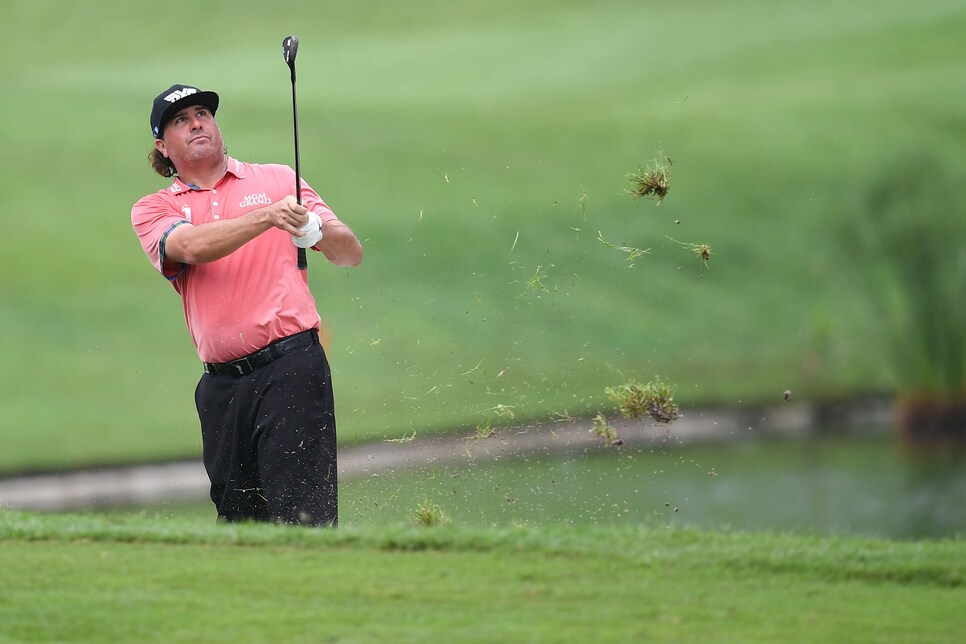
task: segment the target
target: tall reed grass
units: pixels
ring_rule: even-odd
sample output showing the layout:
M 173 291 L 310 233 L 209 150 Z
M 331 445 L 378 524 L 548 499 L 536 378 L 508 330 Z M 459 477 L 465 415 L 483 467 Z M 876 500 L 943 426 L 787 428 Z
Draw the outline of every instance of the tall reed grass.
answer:
M 846 249 L 854 249 L 858 272 L 868 292 L 855 295 L 874 299 L 880 313 L 886 354 L 893 367 L 897 393 L 906 423 L 913 425 L 944 425 L 966 439 L 963 410 L 966 405 L 966 214 L 966 173 L 937 159 L 912 156 L 888 167 L 871 183 L 855 216 L 848 219 Z

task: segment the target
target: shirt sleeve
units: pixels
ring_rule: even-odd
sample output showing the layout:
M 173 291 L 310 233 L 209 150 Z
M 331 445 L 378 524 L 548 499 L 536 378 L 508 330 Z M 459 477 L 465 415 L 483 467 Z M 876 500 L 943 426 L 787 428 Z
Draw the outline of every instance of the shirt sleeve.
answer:
M 303 181 L 301 182 L 302 200 L 303 205 L 309 210 L 318 214 L 321 219 L 324 223 L 337 219 L 337 217 L 324 201 L 321 198 L 314 189 Z
M 191 224 L 173 204 L 167 201 L 158 193 L 143 198 L 134 205 L 131 215 L 133 228 L 139 239 L 143 250 L 151 263 L 160 273 L 170 281 L 174 281 L 186 268 L 185 264 L 168 260 L 165 256 L 165 243 L 169 234 L 178 226 Z
M 316 191 L 307 184 L 303 180 L 301 184 L 302 194 L 302 203 L 309 210 L 318 214 L 323 224 L 339 219 L 317 193 Z M 311 247 L 315 252 L 320 252 L 318 246 L 315 245 Z

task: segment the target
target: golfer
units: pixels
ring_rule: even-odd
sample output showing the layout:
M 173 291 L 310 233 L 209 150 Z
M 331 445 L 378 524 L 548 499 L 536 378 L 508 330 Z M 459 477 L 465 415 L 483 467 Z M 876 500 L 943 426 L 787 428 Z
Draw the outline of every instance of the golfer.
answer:
M 256 520 L 311 525 L 338 525 L 336 433 L 332 382 L 325 352 L 319 341 L 320 320 L 305 272 L 297 269 L 297 247 L 311 248 L 338 266 L 358 266 L 362 259 L 362 246 L 355 235 L 305 182 L 301 183 L 302 205 L 295 198 L 296 175 L 289 166 L 250 164 L 229 157 L 215 115 L 220 103 L 216 93 L 178 84 L 160 93 L 154 100 L 149 122 L 155 143 L 149 158 L 156 173 L 174 179 L 170 186 L 137 201 L 132 210 L 132 225 L 148 258 L 181 296 L 187 327 L 205 369 L 194 395 L 201 426 L 204 463 L 211 482 L 210 495 L 222 521 Z

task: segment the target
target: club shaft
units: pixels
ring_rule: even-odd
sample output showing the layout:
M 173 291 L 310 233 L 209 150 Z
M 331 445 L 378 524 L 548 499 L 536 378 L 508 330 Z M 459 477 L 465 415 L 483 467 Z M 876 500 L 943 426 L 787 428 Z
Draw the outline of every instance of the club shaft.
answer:
M 294 135 L 295 161 L 296 185 L 296 192 L 297 202 L 302 205 L 300 158 L 299 133 L 296 91 L 295 76 L 293 67 L 292 78 L 292 93 L 293 113 Z
M 296 189 L 297 204 L 302 205 L 301 179 L 300 154 L 297 103 L 295 66 L 293 61 L 291 68 L 291 78 L 292 92 L 293 114 L 295 159 Z M 307 270 L 307 260 L 305 248 L 299 248 L 297 254 L 297 265 L 300 270 Z

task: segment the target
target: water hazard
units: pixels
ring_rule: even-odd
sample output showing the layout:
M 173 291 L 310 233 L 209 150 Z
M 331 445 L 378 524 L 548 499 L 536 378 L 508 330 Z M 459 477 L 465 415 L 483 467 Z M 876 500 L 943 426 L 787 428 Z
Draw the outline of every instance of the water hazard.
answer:
M 756 439 L 725 444 L 632 448 L 590 448 L 567 454 L 548 454 L 475 462 L 468 457 L 466 461 L 385 472 L 344 483 L 342 497 L 344 523 L 370 525 L 406 521 L 413 509 L 426 502 L 438 506 L 451 522 L 472 525 L 504 525 L 514 523 L 618 524 L 641 523 L 833 534 L 846 534 L 898 538 L 932 538 L 966 533 L 966 461 L 954 457 L 915 458 L 903 452 L 892 438 Z

